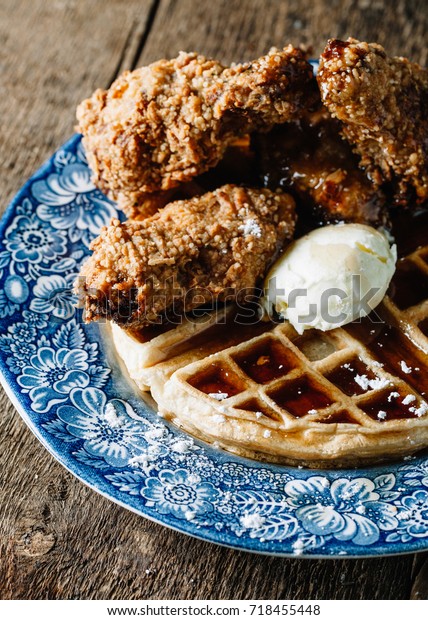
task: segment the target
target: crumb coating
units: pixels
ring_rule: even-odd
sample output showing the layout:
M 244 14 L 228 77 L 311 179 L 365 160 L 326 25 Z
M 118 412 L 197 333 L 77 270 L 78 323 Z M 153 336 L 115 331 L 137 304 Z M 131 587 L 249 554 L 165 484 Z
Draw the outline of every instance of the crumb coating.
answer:
M 148 66 L 123 73 L 107 91 L 97 90 L 92 97 L 82 102 L 77 109 L 78 129 L 83 135 L 83 142 L 94 180 L 98 187 L 112 198 L 124 202 L 129 192 L 134 195 L 167 190 L 190 179 L 216 165 L 222 157 L 227 146 L 237 138 L 253 130 L 264 131 L 299 114 L 300 110 L 319 99 L 317 85 L 304 51 L 289 46 L 281 50 L 273 48 L 267 55 L 252 62 L 226 68 L 215 60 L 193 53 L 180 52 L 177 58 L 158 61 Z
M 83 265 L 77 283 L 79 295 L 86 309 L 85 321 L 107 318 L 128 327 L 142 326 L 159 321 L 160 317 L 173 313 L 178 316 L 203 304 L 226 299 L 240 301 L 252 291 L 286 241 L 292 239 L 295 222 L 295 207 L 293 199 L 286 194 L 227 185 L 202 196 L 171 203 L 155 215 L 142 221 L 112 222 L 91 245 L 93 253 Z
M 361 157 L 361 164 L 377 184 L 391 183 L 395 201 L 401 205 L 413 200 L 422 204 L 428 197 L 428 71 L 402 57 L 388 57 L 382 46 L 350 39 L 345 42 L 333 38 L 328 44 L 320 60 L 320 67 L 317 77 L 323 101 L 332 115 L 342 121 L 343 134 Z

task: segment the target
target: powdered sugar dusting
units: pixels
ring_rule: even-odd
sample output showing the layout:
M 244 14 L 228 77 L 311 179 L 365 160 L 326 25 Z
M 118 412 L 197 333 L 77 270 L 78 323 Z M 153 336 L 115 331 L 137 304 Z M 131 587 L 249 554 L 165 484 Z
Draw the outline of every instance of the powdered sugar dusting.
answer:
M 392 402 L 393 397 L 394 398 L 398 398 L 400 396 L 399 392 L 395 391 L 392 391 L 388 396 L 388 402 Z
M 192 450 L 194 443 L 192 439 L 186 439 L 182 438 L 175 441 L 171 443 L 170 447 L 173 452 L 178 452 L 176 453 L 184 454 Z
M 258 513 L 246 513 L 240 518 L 240 522 L 243 527 L 248 529 L 257 528 L 261 527 L 265 522 L 265 518 Z
M 262 231 L 260 226 L 254 219 L 250 218 L 249 217 L 239 228 L 244 234 L 245 235 L 252 235 L 259 238 L 262 236 Z
M 219 392 L 215 393 L 209 393 L 208 396 L 216 400 L 220 401 L 225 399 L 228 398 L 229 395 L 226 393 L 222 392 Z
M 407 405 L 410 404 L 416 400 L 416 396 L 412 395 L 414 394 L 409 394 L 403 399 L 402 403 L 403 405 Z
M 162 427 L 156 427 L 147 431 L 145 435 L 146 439 L 154 441 L 158 440 L 164 437 L 166 433 L 166 428 Z
M 390 383 L 389 379 L 377 377 L 374 379 L 370 379 L 365 375 L 355 375 L 354 379 L 357 384 L 364 390 L 373 389 L 373 390 L 380 389 L 387 387 Z
M 108 402 L 105 408 L 104 417 L 107 423 L 113 428 L 117 428 L 121 426 L 122 425 L 122 421 L 120 419 L 117 415 L 116 411 L 112 403 Z
M 415 414 L 415 416 L 420 417 L 424 416 L 428 411 L 428 405 L 424 402 L 423 401 L 419 407 L 409 407 L 410 412 Z
M 402 370 L 405 374 L 409 374 L 412 372 L 412 368 L 408 366 L 404 360 L 403 359 L 400 363 L 401 368 Z
M 213 417 L 214 422 L 219 423 L 224 423 L 226 420 L 225 416 L 221 414 L 215 414 Z

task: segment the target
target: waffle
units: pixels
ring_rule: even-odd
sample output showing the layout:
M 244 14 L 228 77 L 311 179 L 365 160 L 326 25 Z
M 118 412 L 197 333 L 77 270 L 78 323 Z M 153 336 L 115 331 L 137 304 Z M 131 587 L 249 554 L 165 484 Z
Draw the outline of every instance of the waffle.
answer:
M 310 330 L 299 336 L 288 322 L 278 324 L 250 321 L 245 325 L 239 325 L 238 309 L 230 307 L 205 319 L 205 327 L 197 321 L 190 330 L 187 323 L 136 346 L 145 361 L 139 364 L 130 361 L 130 341 L 117 336 L 122 330 L 114 327 L 115 343 L 137 385 L 143 389 L 150 389 L 161 415 L 170 419 L 193 435 L 242 456 L 275 462 L 315 467 L 357 466 L 411 454 L 428 446 L 428 246 L 422 245 L 400 259 L 388 293 L 374 315 L 326 333 Z M 426 241 L 427 219 L 426 215 L 417 233 Z
M 269 324 L 260 322 L 255 325 L 251 317 L 246 315 L 238 326 L 236 321 L 239 310 L 237 306 L 231 304 L 205 313 L 199 318 L 185 318 L 179 326 L 145 328 L 129 333 L 114 323 L 110 323 L 111 336 L 117 352 L 126 366 L 129 375 L 141 391 L 151 391 L 154 397 L 174 371 L 202 358 L 249 339 L 255 332 L 260 333 L 269 329 Z
M 175 418 L 190 433 L 243 456 L 279 462 L 317 467 L 355 466 L 411 454 L 428 446 L 428 246 L 422 246 L 399 260 L 389 292 L 374 315 L 327 333 L 307 331 L 300 337 L 288 323 L 272 325 L 263 334 L 177 369 L 154 395 L 162 415 Z

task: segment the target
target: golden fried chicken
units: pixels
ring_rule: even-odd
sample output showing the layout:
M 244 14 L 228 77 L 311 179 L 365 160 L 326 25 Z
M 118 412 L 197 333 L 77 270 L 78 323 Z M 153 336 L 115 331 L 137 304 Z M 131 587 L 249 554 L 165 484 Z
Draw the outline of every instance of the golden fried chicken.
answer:
M 361 158 L 361 164 L 376 183 L 391 182 L 395 203 L 406 204 L 410 199 L 420 203 L 428 199 L 428 72 L 405 58 L 387 56 L 383 48 L 377 44 L 370 44 L 350 39 L 345 42 L 333 38 L 328 44 L 321 58 L 317 77 L 323 101 L 332 115 L 342 121 L 343 134 Z
M 275 127 L 271 132 L 253 137 L 260 172 L 265 186 L 274 189 L 280 188 L 291 192 L 308 215 L 313 215 L 327 223 L 342 221 L 362 223 L 373 225 L 385 224 L 387 219 L 384 194 L 373 185 L 358 165 L 358 158 L 353 154 L 350 145 L 340 136 L 340 122 L 331 117 L 327 109 L 323 108 L 316 112 L 307 115 L 299 121 L 291 122 Z
M 205 193 L 204 189 L 196 180 L 184 183 L 172 189 L 149 193 L 135 192 L 121 193 L 118 198 L 117 207 L 124 212 L 129 219 L 137 220 L 141 220 L 151 216 L 171 202 L 190 198 Z
M 294 202 L 290 196 L 265 190 L 253 190 L 230 185 L 226 185 L 210 193 L 184 201 L 170 203 L 154 216 L 138 222 L 129 220 L 124 223 L 114 220 L 92 244 L 93 254 L 82 267 L 76 286 L 86 309 L 85 321 L 108 318 L 129 328 L 135 328 L 158 322 L 165 316 L 178 316 L 206 303 L 228 300 L 240 301 L 252 293 L 257 282 L 263 275 L 285 241 L 292 238 L 295 223 Z
M 112 198 L 117 200 L 123 194 L 133 193 L 134 203 L 139 194 L 169 189 L 196 176 L 219 162 L 227 146 L 238 137 L 255 130 L 264 131 L 297 115 L 303 107 L 308 107 L 319 95 L 312 69 L 302 50 L 289 46 L 281 50 L 273 49 L 265 56 L 252 62 L 226 68 L 218 62 L 193 53 L 180 53 L 176 59 L 160 61 L 120 76 L 107 91 L 97 90 L 92 97 L 78 105 L 77 116 L 89 164 L 93 170 L 95 183 Z
M 154 214 L 170 202 L 191 198 L 213 190 L 222 185 L 229 184 L 252 186 L 256 175 L 254 160 L 254 154 L 250 147 L 250 137 L 247 135 L 228 146 L 221 161 L 215 167 L 187 182 L 170 189 L 151 193 L 129 192 L 120 194 L 117 206 L 131 219 L 141 220 Z

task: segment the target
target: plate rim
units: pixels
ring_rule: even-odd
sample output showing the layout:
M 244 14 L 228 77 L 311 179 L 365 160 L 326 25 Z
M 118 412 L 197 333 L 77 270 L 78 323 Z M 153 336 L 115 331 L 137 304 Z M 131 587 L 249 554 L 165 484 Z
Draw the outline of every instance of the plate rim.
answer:
M 17 386 L 12 383 L 8 377 L 13 376 L 0 355 L 0 380 L 8 397 L 30 430 L 53 457 L 75 477 L 87 486 L 116 504 L 165 527 L 201 540 L 237 550 L 271 556 L 293 558 L 324 559 L 371 558 L 422 552 L 428 550 L 428 538 L 413 539 L 405 543 L 392 542 L 390 551 L 373 547 L 359 547 L 353 544 L 343 552 L 332 553 L 327 546 L 325 551 L 320 553 L 309 550 L 299 554 L 289 549 L 282 551 L 259 548 L 262 543 L 256 538 L 245 536 L 240 538 L 235 535 L 236 543 L 225 542 L 222 538 L 221 533 L 217 533 L 212 529 L 199 534 L 194 531 L 191 522 L 184 519 L 176 526 L 166 513 L 157 518 L 145 510 L 142 501 L 139 509 L 118 497 L 119 492 L 112 484 L 109 488 L 110 492 L 104 490 L 80 474 L 75 460 L 67 459 L 67 453 L 62 453 L 55 448 L 55 442 L 49 443 L 46 431 L 42 431 L 32 419 Z M 61 150 L 70 151 L 81 143 L 81 134 L 75 134 L 51 154 L 48 158 L 26 181 L 11 200 L 0 220 L 0 240 L 3 244 L 6 230 L 16 213 L 16 209 L 22 199 L 26 195 L 34 182 L 46 176 L 52 168 L 55 155 Z M 256 462 L 222 451 L 224 458 L 236 463 L 247 463 L 249 467 L 272 469 L 297 470 L 298 468 Z M 307 469 L 303 471 L 314 474 L 328 476 L 330 480 L 337 479 L 339 475 L 346 475 L 357 471 L 362 473 L 375 469 L 381 471 L 381 467 L 335 470 L 322 470 Z M 400 462 L 395 462 L 385 467 L 396 473 Z M 108 362 L 103 348 L 99 345 L 104 360 Z M 7 324 L 11 317 L 5 317 L 0 320 Z M 369 552 L 358 552 L 364 548 Z M 202 441 L 197 444 L 206 445 Z M 408 492 L 413 491 L 410 486 Z M 98 330 L 99 340 L 101 336 Z M 61 405 L 53 407 L 57 409 Z M 208 449 L 215 452 L 213 448 Z

